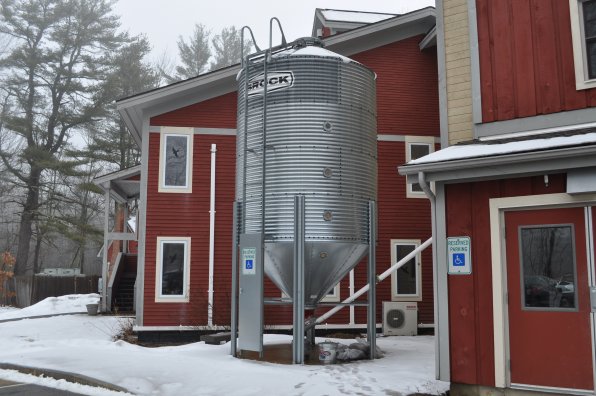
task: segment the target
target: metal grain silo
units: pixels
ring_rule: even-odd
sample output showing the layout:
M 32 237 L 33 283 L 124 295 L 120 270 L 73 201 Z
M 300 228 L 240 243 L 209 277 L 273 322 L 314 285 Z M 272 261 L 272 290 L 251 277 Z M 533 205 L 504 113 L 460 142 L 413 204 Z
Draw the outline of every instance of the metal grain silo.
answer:
M 236 201 L 242 206 L 239 228 L 241 233 L 258 233 L 264 230 L 264 266 L 266 275 L 287 295 L 292 296 L 294 218 L 294 195 L 305 195 L 305 305 L 312 308 L 366 255 L 369 244 L 369 201 L 377 201 L 377 149 L 375 76 L 372 71 L 359 63 L 323 48 L 320 39 L 299 39 L 289 47 L 269 55 L 265 83 L 263 63 L 257 60 L 247 64 L 238 76 L 238 111 Z

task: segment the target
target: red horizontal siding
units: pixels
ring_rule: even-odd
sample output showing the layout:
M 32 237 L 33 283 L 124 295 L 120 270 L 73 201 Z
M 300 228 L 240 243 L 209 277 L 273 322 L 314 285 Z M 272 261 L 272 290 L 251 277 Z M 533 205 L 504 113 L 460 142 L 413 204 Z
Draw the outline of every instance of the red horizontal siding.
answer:
M 576 91 L 570 22 L 569 3 L 561 0 L 504 0 L 500 1 L 476 0 L 478 33 L 483 122 L 492 122 L 587 108 L 596 106 L 596 89 Z
M 425 36 L 417 36 L 359 53 L 350 57 L 372 69 L 377 75 L 377 126 L 379 134 L 392 133 L 410 135 L 439 136 L 439 111 L 437 57 L 435 49 L 420 51 L 419 43 Z
M 230 287 L 232 211 L 234 189 L 235 161 L 235 137 L 229 136 L 195 135 L 194 142 L 192 194 L 158 193 L 159 146 L 160 142 L 159 135 L 153 132 L 150 136 L 149 149 L 146 236 L 145 263 L 145 289 L 144 326 L 167 325 L 188 325 L 207 324 L 208 288 L 209 230 L 209 211 L 211 144 L 217 144 L 216 178 L 215 272 L 214 277 L 214 318 L 229 324 L 229 310 L 222 309 L 224 300 L 229 306 L 230 296 Z M 158 236 L 176 236 L 191 237 L 191 278 L 189 303 L 155 303 L 155 266 L 156 242 Z
M 227 94 L 165 113 L 151 118 L 150 124 L 156 126 L 202 127 L 205 128 L 227 128 L 236 129 L 237 99 L 237 92 L 232 92 Z
M 472 264 L 473 268 L 471 276 L 448 276 L 449 302 L 451 381 L 459 383 L 476 384 L 494 387 L 494 364 L 493 331 L 491 245 L 489 210 L 489 199 L 502 197 L 558 193 L 565 192 L 566 175 L 550 175 L 549 186 L 545 186 L 543 176 L 471 183 L 451 184 L 446 186 L 447 236 L 470 236 L 472 243 Z

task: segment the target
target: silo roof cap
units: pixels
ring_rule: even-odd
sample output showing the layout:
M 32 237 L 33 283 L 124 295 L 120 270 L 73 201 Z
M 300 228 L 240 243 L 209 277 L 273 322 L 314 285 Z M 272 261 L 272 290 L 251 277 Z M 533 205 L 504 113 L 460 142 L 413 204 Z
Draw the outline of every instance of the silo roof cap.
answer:
M 290 48 L 288 48 L 273 54 L 273 57 L 300 56 L 310 56 L 328 58 L 336 58 L 341 60 L 345 63 L 351 63 L 349 62 L 359 63 L 352 59 L 324 48 L 324 42 L 318 38 L 312 37 L 305 37 L 296 40 L 290 44 Z
M 352 59 L 347 57 L 331 51 L 324 48 L 313 46 L 308 46 L 297 49 L 293 49 L 291 53 L 288 54 L 288 56 L 307 56 L 328 57 L 332 57 L 341 59 L 344 63 L 357 62 Z

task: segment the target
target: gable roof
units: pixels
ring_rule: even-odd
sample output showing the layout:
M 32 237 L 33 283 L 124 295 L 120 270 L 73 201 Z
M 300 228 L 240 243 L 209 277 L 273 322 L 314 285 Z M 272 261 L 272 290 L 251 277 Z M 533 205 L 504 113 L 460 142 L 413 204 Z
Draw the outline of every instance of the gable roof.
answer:
M 148 118 L 232 92 L 236 91 L 236 77 L 240 70 L 240 64 L 214 71 L 192 78 L 121 99 L 116 102 L 118 110 L 137 144 L 141 145 L 143 126 L 143 122 L 148 122 Z M 423 34 L 427 35 L 432 34 L 435 25 L 436 15 L 434 7 L 428 7 L 415 11 L 356 28 L 352 30 L 323 39 L 326 48 L 337 53 L 348 56 L 418 35 Z M 429 41 L 426 37 L 423 41 Z
M 321 36 L 319 30 L 325 27 L 327 27 L 337 31 L 351 30 L 368 24 L 374 23 L 397 16 L 397 14 L 372 12 L 348 10 L 326 9 L 316 8 L 312 32 L 313 37 Z
M 138 178 L 141 173 L 141 165 L 137 165 L 132 167 L 102 175 L 94 179 L 93 182 L 105 192 L 109 191 L 111 195 L 117 202 L 124 203 L 131 199 L 139 196 L 140 192 L 140 181 Z

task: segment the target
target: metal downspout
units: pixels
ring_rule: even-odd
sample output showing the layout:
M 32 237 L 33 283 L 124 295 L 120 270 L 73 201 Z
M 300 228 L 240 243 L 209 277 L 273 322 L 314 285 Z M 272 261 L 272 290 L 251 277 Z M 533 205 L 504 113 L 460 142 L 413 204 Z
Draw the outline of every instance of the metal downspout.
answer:
M 436 378 L 439 378 L 440 364 L 440 355 L 439 338 L 438 334 L 440 330 L 439 327 L 438 291 L 438 253 L 436 247 L 437 228 L 436 215 L 436 197 L 430 188 L 426 180 L 424 171 L 420 171 L 418 174 L 418 183 L 431 203 L 431 228 L 433 244 L 432 256 L 433 258 L 433 307 L 435 330 L 434 328 L 435 344 L 435 374 Z
M 214 294 L 214 290 L 213 286 L 214 282 L 214 247 L 215 237 L 214 233 L 215 223 L 215 213 L 216 215 L 215 207 L 216 159 L 216 153 L 217 151 L 216 144 L 211 144 L 211 160 L 210 191 L 210 208 L 209 212 L 210 216 L 209 231 L 209 263 L 208 286 L 208 326 L 213 326 L 213 314 Z

